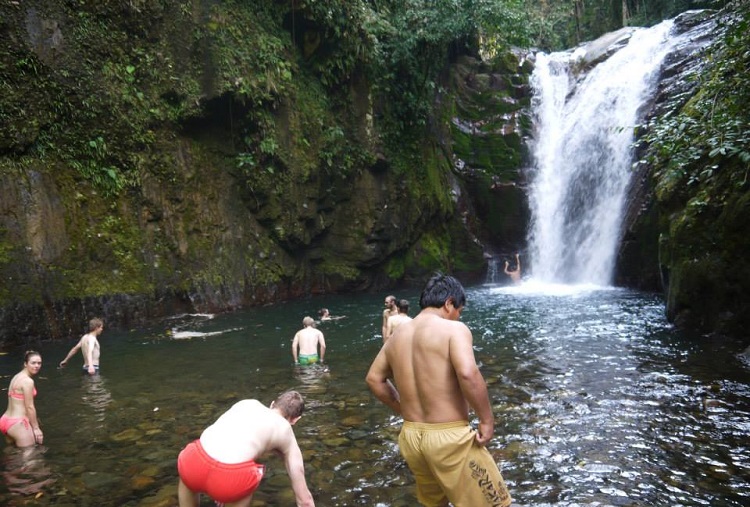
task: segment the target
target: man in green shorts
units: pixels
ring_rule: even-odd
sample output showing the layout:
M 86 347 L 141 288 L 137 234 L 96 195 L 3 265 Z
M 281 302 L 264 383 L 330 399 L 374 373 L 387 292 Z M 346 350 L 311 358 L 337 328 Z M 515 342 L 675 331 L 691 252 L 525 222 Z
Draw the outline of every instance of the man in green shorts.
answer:
M 497 465 L 485 445 L 491 440 L 494 430 L 494 419 L 485 382 L 477 366 L 472 345 L 473 337 L 467 326 L 458 320 L 466 302 L 465 290 L 455 278 L 440 274 L 430 279 L 420 297 L 421 312 L 412 320 L 401 324 L 383 346 L 371 366 L 366 379 L 369 387 L 378 399 L 404 418 L 404 422 L 398 440 L 400 451 L 416 479 L 418 501 L 426 507 L 446 507 L 449 502 L 455 507 L 508 507 L 511 503 L 511 498 Z M 469 406 L 479 419 L 477 431 L 469 425 Z
M 306 365 L 313 364 L 324 361 L 326 346 L 324 336 L 322 332 L 315 328 L 315 320 L 307 315 L 303 320 L 303 328 L 295 334 L 292 345 L 292 352 L 295 364 Z M 318 355 L 318 346 L 320 349 L 320 355 Z

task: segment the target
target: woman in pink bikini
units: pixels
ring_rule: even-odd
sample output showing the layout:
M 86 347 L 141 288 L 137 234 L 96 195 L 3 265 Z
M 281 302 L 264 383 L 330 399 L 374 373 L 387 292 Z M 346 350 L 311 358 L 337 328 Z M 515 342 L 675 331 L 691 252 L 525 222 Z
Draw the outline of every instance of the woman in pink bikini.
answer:
M 24 358 L 24 369 L 13 377 L 8 387 L 8 408 L 0 418 L 0 430 L 6 437 L 7 443 L 13 443 L 18 447 L 25 447 L 43 443 L 43 434 L 40 428 L 33 399 L 37 394 L 33 378 L 39 372 L 42 362 L 40 353 L 33 351 L 27 351 Z

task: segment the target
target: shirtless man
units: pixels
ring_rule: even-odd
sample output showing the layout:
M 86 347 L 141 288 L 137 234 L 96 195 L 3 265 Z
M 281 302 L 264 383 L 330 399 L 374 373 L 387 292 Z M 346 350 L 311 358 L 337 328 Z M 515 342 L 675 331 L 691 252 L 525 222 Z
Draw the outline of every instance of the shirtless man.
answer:
M 292 345 L 292 352 L 295 364 L 306 365 L 313 364 L 319 362 L 324 362 L 326 347 L 324 336 L 322 332 L 315 328 L 315 322 L 312 317 L 306 316 L 303 320 L 303 328 L 295 334 Z M 318 356 L 318 345 L 320 348 L 320 353 Z
M 204 493 L 220 504 L 249 507 L 254 493 L 258 487 L 265 472 L 265 466 L 254 461 L 267 453 L 275 452 L 283 457 L 298 507 L 314 507 L 314 500 L 306 484 L 303 457 L 295 437 L 292 427 L 300 418 L 304 409 L 304 400 L 297 391 L 289 391 L 281 394 L 268 408 L 257 400 L 248 399 L 239 401 L 201 433 L 200 438 L 187 445 L 180 453 L 177 462 L 179 475 L 178 496 L 179 507 L 198 507 L 200 503 L 200 493 Z
M 382 331 L 382 335 L 384 342 L 386 341 L 388 336 L 387 331 L 387 322 L 390 316 L 394 316 L 398 314 L 398 309 L 396 303 L 396 298 L 392 295 L 387 295 L 384 301 L 385 308 L 383 312 Z
M 510 280 L 515 284 L 519 284 L 521 281 L 521 266 L 518 252 L 515 256 L 516 260 L 516 265 L 514 270 L 509 270 L 509 263 L 506 259 L 505 264 L 504 272 L 512 279 Z
M 89 332 L 81 337 L 79 341 L 69 352 L 65 358 L 58 364 L 61 368 L 65 366 L 70 358 L 81 348 L 84 362 L 83 370 L 92 376 L 99 371 L 100 345 L 98 341 L 98 337 L 102 332 L 104 328 L 103 321 L 99 318 L 93 318 L 89 323 Z
M 386 329 L 386 335 L 384 335 L 384 343 L 389 338 L 390 338 L 397 327 L 404 322 L 412 320 L 408 315 L 409 303 L 406 299 L 400 299 L 397 304 L 398 313 L 388 318 Z
M 401 324 L 373 361 L 366 378 L 368 386 L 378 399 L 404 418 L 398 441 L 400 452 L 415 476 L 419 503 L 428 507 L 446 507 L 449 502 L 456 507 L 507 507 L 512 501 L 496 463 L 485 446 L 493 437 L 494 419 L 485 382 L 477 366 L 472 345 L 473 335 L 466 325 L 458 321 L 466 301 L 464 289 L 455 278 L 440 274 L 430 279 L 420 297 L 421 312 L 412 320 Z M 469 407 L 473 410 L 479 421 L 476 431 L 469 424 Z

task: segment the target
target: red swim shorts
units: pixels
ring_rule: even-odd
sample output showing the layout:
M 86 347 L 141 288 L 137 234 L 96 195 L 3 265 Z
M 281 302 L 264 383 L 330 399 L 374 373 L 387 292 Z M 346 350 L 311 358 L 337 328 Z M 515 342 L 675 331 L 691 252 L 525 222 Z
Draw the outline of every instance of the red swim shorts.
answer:
M 186 446 L 179 455 L 177 464 L 179 475 L 183 483 L 194 493 L 205 493 L 217 502 L 224 503 L 236 502 L 251 495 L 258 487 L 263 476 L 265 467 L 252 461 L 235 464 L 223 464 L 208 456 L 202 447 L 199 440 L 195 440 Z

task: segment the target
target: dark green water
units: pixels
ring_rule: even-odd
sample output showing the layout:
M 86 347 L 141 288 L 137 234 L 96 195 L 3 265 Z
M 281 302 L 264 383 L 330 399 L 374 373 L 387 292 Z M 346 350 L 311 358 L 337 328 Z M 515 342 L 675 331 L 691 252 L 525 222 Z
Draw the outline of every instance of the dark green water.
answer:
M 111 506 L 176 506 L 176 458 L 181 448 L 239 398 L 257 398 L 268 404 L 279 391 L 295 387 L 305 395 L 309 409 L 294 429 L 306 460 L 308 482 L 318 506 L 358 506 L 401 507 L 416 505 L 411 474 L 399 456 L 396 441 L 401 422 L 371 396 L 363 380 L 379 345 L 383 294 L 318 298 L 207 318 L 198 316 L 170 319 L 153 328 L 120 333 L 106 328 L 102 338 L 102 374 L 94 380 L 79 374 L 80 356 L 62 371 L 55 367 L 78 337 L 64 343 L 42 344 L 43 361 L 36 402 L 45 435 L 45 446 L 26 454 L 5 446 L 1 463 L 0 505 Z M 672 331 L 663 318 L 663 305 L 657 297 L 621 290 L 574 290 L 564 287 L 508 289 L 479 285 L 468 290 L 469 303 L 461 318 L 473 330 L 477 357 L 488 385 L 497 421 L 495 438 L 489 448 L 501 466 L 516 504 L 543 506 L 647 505 L 738 506 L 750 504 L 750 367 L 738 357 L 739 345 L 732 342 L 713 344 L 707 339 L 690 340 Z M 322 305 L 347 318 L 320 324 L 328 345 L 328 372 L 316 367 L 300 370 L 291 365 L 290 342 L 305 315 L 315 316 Z M 255 498 L 254 506 L 293 506 L 282 461 L 268 457 L 269 472 Z M 2 389 L 22 365 L 22 350 L 0 357 Z M 166 332 L 170 329 L 220 334 L 174 341 Z M 416 310 L 417 292 L 396 294 L 409 299 Z

